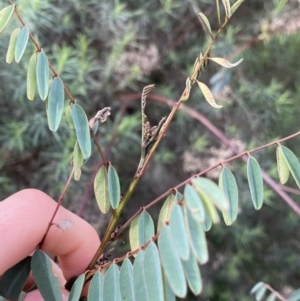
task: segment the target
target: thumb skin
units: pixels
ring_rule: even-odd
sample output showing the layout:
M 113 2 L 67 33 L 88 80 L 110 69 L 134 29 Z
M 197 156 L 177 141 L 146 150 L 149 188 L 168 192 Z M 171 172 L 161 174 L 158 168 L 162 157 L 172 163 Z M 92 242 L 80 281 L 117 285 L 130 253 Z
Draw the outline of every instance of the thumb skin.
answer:
M 0 261 L 0 275 L 15 264 L 20 261 L 33 252 L 41 241 L 46 231 L 49 222 L 57 204 L 54 200 L 44 193 L 35 189 L 25 189 L 14 194 L 0 203 L 0 235 L 1 239 L 0 258 L 6 258 Z M 97 233 L 93 227 L 81 218 L 64 208 L 60 207 L 53 222 L 55 224 L 59 224 L 62 220 L 70 220 L 73 226 L 63 231 L 56 226 L 51 226 L 47 236 L 42 247 L 43 250 L 57 256 L 64 276 L 67 279 L 73 276 L 77 276 L 84 272 L 100 245 L 100 241 Z
M 44 299 L 41 294 L 38 290 L 34 290 L 34 291 L 28 293 L 23 300 L 24 301 L 44 301 Z M 67 290 L 63 289 L 62 290 L 62 300 L 64 301 L 68 301 L 69 293 Z

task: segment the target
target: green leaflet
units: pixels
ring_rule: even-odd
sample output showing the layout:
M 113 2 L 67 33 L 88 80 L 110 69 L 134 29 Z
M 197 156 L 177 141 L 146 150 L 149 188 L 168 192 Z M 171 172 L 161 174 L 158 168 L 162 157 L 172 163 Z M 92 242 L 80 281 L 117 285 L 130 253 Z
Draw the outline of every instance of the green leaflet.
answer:
M 250 294 L 254 294 L 265 285 L 264 284 L 263 282 L 259 282 L 257 283 L 256 283 L 254 287 L 251 289 Z
M 95 178 L 94 183 L 94 191 L 96 200 L 101 212 L 106 213 L 109 211 L 110 207 L 110 201 L 108 189 L 108 177 L 107 170 L 105 165 L 102 165 L 100 169 L 98 171 Z
M 15 48 L 19 32 L 20 32 L 20 28 L 15 28 L 11 34 L 10 39 L 6 56 L 6 61 L 9 65 L 12 62 L 15 54 Z
M 231 16 L 231 12 L 230 1 L 228 0 L 222 0 L 223 4 L 225 9 L 226 15 L 228 18 Z
M 184 197 L 183 196 L 180 192 L 176 191 L 175 197 L 175 201 L 178 202 L 184 201 L 183 200 Z
M 300 166 L 299 162 L 297 158 L 291 150 L 286 147 L 282 146 L 281 147 L 281 148 L 285 161 L 287 164 L 289 169 L 299 188 L 300 188 Z
M 2 276 L 0 280 L 0 295 L 10 300 L 14 301 L 18 301 L 20 295 L 29 275 L 30 271 L 31 256 L 30 258 L 29 256 L 24 259 L 6 271 Z
M 163 277 L 164 293 L 164 301 L 176 301 L 176 298 L 166 278 L 165 273 L 163 273 Z
M 54 132 L 58 129 L 61 119 L 64 107 L 64 86 L 62 81 L 60 77 L 55 77 L 52 83 L 49 91 L 48 102 L 48 121 L 49 129 Z
M 145 252 L 141 250 L 140 250 L 135 259 L 133 267 L 133 280 L 134 288 L 135 300 L 140 301 L 138 300 L 149 301 L 153 301 L 148 299 L 147 291 L 144 276 L 144 265 L 143 261 L 144 261 Z
M 186 185 L 184 191 L 184 196 L 185 202 L 187 206 L 191 211 L 195 220 L 201 223 L 202 222 L 204 222 L 205 218 L 205 210 L 201 200 L 198 194 L 193 187 L 193 186 L 190 185 Z
M 206 16 L 202 13 L 200 11 L 199 15 L 204 23 L 210 35 L 212 36 L 211 26 L 210 25 L 209 21 Z
M 207 244 L 204 231 L 202 225 L 194 220 L 190 211 L 187 207 L 184 211 L 185 213 L 186 227 L 188 231 L 188 239 L 190 247 L 196 258 L 199 263 L 202 264 L 206 263 L 208 260 L 208 253 Z
M 136 218 L 131 221 L 129 232 L 129 236 L 130 246 L 132 251 L 137 249 L 139 246 L 139 220 L 140 216 L 137 216 Z
M 290 294 L 289 298 L 288 296 L 288 301 L 299 301 L 300 299 L 300 289 L 298 289 L 296 290 Z
M 198 264 L 198 263 L 192 252 L 190 252 L 189 257 L 186 261 L 182 260 L 183 267 L 184 269 L 188 284 L 190 288 L 194 295 L 198 295 L 201 293 L 202 289 L 202 281 L 200 271 Z
M 237 10 L 244 0 L 238 0 L 232 5 L 231 10 L 231 15 Z
M 83 164 L 83 155 L 77 141 L 76 142 L 74 148 L 73 154 L 73 158 L 74 176 L 75 180 L 79 181 L 81 174 L 81 167 Z
M 281 146 L 279 145 L 276 150 L 277 163 L 278 173 L 280 181 L 281 184 L 283 185 L 288 181 L 289 177 L 289 167 L 287 163 Z
M 276 296 L 271 293 L 270 293 L 266 300 L 267 301 L 275 301 L 276 300 Z
M 38 249 L 35 252 L 32 257 L 31 264 L 31 268 L 33 277 L 38 288 L 45 301 L 62 301 L 62 298 L 60 286 L 58 278 L 54 275 L 52 269 L 51 262 L 47 255 L 42 251 Z
M 84 283 L 85 278 L 85 274 L 81 274 L 76 280 L 74 283 L 70 292 L 70 297 L 69 295 L 68 301 L 78 301 L 80 298 L 81 293 Z
M 116 264 L 112 264 L 108 269 L 105 274 L 103 288 L 103 300 L 108 301 L 121 301 L 120 289 L 119 278 L 119 274 L 120 274 L 118 266 Z
M 165 275 L 172 290 L 178 297 L 182 298 L 186 296 L 187 290 L 187 285 L 185 280 L 183 267 L 178 254 L 172 240 L 171 231 L 169 226 L 165 225 L 162 229 L 159 236 L 158 240 L 158 244 L 161 260 Z
M 197 83 L 202 93 L 206 100 L 212 107 L 217 108 L 221 108 L 222 106 L 217 104 L 215 101 L 214 97 L 211 91 L 210 90 L 204 83 L 197 81 Z
M 127 257 L 123 262 L 123 263 L 120 270 L 120 283 L 121 299 L 127 301 L 135 301 L 134 289 L 133 282 L 133 267 L 129 259 Z M 99 299 L 95 299 L 93 300 L 97 300 Z
M 113 166 L 111 165 L 109 165 L 108 170 L 108 189 L 110 201 L 112 208 L 115 209 L 118 207 L 120 200 L 121 194 L 120 189 L 120 185 L 119 178 L 117 172 Z
M 78 104 L 74 104 L 72 108 L 72 116 L 75 128 L 78 143 L 85 159 L 89 158 L 91 154 L 91 147 L 90 132 L 87 117 L 84 111 Z
M 87 301 L 95 301 L 95 300 L 99 301 L 103 301 L 103 286 L 104 278 L 101 272 L 97 271 L 93 277 L 90 284 L 88 292 L 88 296 Z
M 38 55 L 36 69 L 36 74 L 38 91 L 41 99 L 44 100 L 47 98 L 49 87 L 49 65 L 47 57 L 43 51 L 41 51 Z
M 27 70 L 27 98 L 30 100 L 34 100 L 35 93 L 37 82 L 37 77 L 36 79 L 37 72 L 36 74 L 37 58 L 37 53 L 34 53 L 31 57 L 29 61 L 28 69 Z
M 153 220 L 147 211 L 143 211 L 140 216 L 139 221 L 138 229 L 139 231 L 139 245 L 142 245 L 146 243 L 150 238 L 154 236 L 155 233 Z
M 11 5 L 1 10 L 0 17 L 0 32 L 4 29 L 11 17 L 14 11 L 15 5 Z
M 189 253 L 190 253 L 187 236 L 185 226 L 184 219 L 182 211 L 181 206 L 177 204 L 176 203 L 171 212 L 170 221 L 170 226 L 172 239 L 176 249 L 181 259 L 186 260 L 189 258 Z
M 157 226 L 157 232 L 160 232 L 165 222 L 170 220 L 170 214 L 172 209 L 175 204 L 175 199 L 174 194 L 170 194 L 165 201 L 160 211 Z
M 253 204 L 255 209 L 258 210 L 262 207 L 263 203 L 263 183 L 261 171 L 260 167 L 258 163 L 254 157 L 250 156 L 249 156 L 247 164 L 247 173 L 250 190 Z
M 204 223 L 202 223 L 203 230 L 206 232 L 207 232 L 211 229 L 212 225 L 212 219 L 210 215 L 207 211 L 206 209 L 205 212 L 205 219 Z
M 197 178 L 193 178 L 192 183 L 195 188 L 202 198 L 203 199 L 207 199 L 211 201 L 219 210 L 227 212 L 229 208 L 229 203 L 225 195 L 224 194 L 214 182 L 206 178 L 201 177 Z
M 162 273 L 159 254 L 156 246 L 153 240 L 148 246 L 145 252 L 143 263 L 145 286 L 146 284 L 147 295 L 150 301 L 152 300 L 159 301 L 164 301 L 164 293 L 163 284 Z
M 223 215 L 226 225 L 230 225 L 236 220 L 238 211 L 238 189 L 236 181 L 234 176 L 228 168 L 224 167 L 223 168 L 219 177 L 219 186 L 220 188 L 224 193 L 228 200 L 230 205 L 229 208 L 228 212 L 223 212 Z
M 68 125 L 69 125 L 70 129 L 75 129 L 75 128 L 72 115 L 72 108 L 70 104 L 66 107 L 66 108 L 65 112 Z
M 29 30 L 28 26 L 23 26 L 20 31 L 18 35 L 15 47 L 15 60 L 18 64 L 21 59 L 23 55 L 27 45 L 29 37 Z

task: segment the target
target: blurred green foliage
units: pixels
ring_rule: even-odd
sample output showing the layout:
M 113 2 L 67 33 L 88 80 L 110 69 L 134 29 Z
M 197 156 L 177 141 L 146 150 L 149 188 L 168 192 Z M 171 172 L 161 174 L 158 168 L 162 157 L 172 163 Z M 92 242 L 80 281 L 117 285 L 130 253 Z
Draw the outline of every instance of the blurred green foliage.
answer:
M 145 84 L 156 83 L 155 93 L 174 100 L 178 99 L 184 87 L 185 80 L 199 52 L 204 51 L 208 38 L 196 14 L 201 10 L 209 19 L 214 32 L 218 27 L 214 1 L 176 0 L 131 1 L 75 0 L 23 0 L 16 3 L 24 19 L 75 98 L 91 118 L 104 106 L 112 107 L 112 117 L 100 127 L 99 139 L 109 158 L 117 169 L 121 180 L 121 190 L 125 190 L 138 165 L 140 150 L 140 122 L 138 98 L 129 97 L 133 93 L 140 92 Z M 208 68 L 201 76 L 202 81 L 209 84 L 218 102 L 225 107 L 220 110 L 212 109 L 205 101 L 200 91 L 194 87 L 187 105 L 205 116 L 231 139 L 248 149 L 296 132 L 300 112 L 299 99 L 300 64 L 298 59 L 300 45 L 299 30 L 296 23 L 299 4 L 296 0 L 284 1 L 266 1 L 248 0 L 241 6 L 213 48 L 211 56 L 225 57 L 234 62 L 243 56 L 244 62 L 234 70 L 225 70 L 211 62 Z M 287 287 L 298 288 L 300 263 L 296 251 L 299 245 L 298 218 L 277 195 L 265 187 L 266 204 L 260 212 L 253 212 L 246 176 L 245 164 L 236 161 L 231 167 L 237 177 L 240 194 L 241 211 L 234 226 L 217 225 L 208 233 L 210 260 L 202 269 L 204 290 L 200 297 L 187 296 L 186 300 L 236 300 L 245 301 L 252 300 L 249 291 L 256 282 L 265 281 L 280 291 Z M 34 47 L 28 47 L 20 63 L 5 64 L 5 58 L 10 32 L 20 24 L 15 17 L 1 35 L 0 44 L 0 168 L 0 199 L 4 198 L 22 188 L 34 187 L 42 190 L 57 199 L 70 173 L 70 160 L 75 140 L 74 133 L 69 132 L 65 116 L 57 133 L 49 132 L 44 103 L 37 98 L 32 103 L 26 99 L 26 68 Z M 222 158 L 222 143 L 195 120 L 180 111 L 176 117 L 125 213 L 124 221 L 139 208 L 171 187 L 204 168 L 201 158 Z M 82 214 L 95 225 L 101 220 L 91 188 L 95 174 L 101 163 L 98 155 L 94 154 L 85 165 L 80 183 L 73 181 L 64 203 L 71 209 Z M 277 180 L 274 148 L 255 155 L 264 170 Z M 146 112 L 150 121 L 156 123 L 171 110 L 165 105 L 148 100 Z M 299 143 L 297 138 L 285 143 L 299 155 Z M 186 152 L 198 170 L 187 169 Z M 212 152 L 212 148 L 219 149 L 219 154 Z M 299 197 L 292 195 L 293 199 L 299 202 Z M 85 205 L 83 214 L 79 209 Z M 291 179 L 287 185 L 294 185 Z M 83 205 L 82 199 L 89 202 Z M 1 1 L 1 7 L 7 4 Z

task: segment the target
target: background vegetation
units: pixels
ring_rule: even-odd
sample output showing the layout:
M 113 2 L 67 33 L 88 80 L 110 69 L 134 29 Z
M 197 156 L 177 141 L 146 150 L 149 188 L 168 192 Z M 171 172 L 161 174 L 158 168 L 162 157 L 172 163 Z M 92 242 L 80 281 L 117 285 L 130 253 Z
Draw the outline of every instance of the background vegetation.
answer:
M 79 103 L 91 117 L 104 106 L 112 106 L 112 116 L 100 128 L 101 142 L 105 146 L 107 155 L 118 171 L 123 189 L 127 186 L 138 165 L 140 146 L 140 109 L 139 94 L 145 85 L 154 83 L 156 87 L 148 101 L 147 114 L 151 122 L 156 123 L 169 112 L 168 100 L 176 100 L 183 89 L 186 78 L 200 49 L 205 49 L 207 34 L 197 15 L 201 10 L 209 18 L 214 31 L 218 26 L 214 1 L 195 0 L 177 1 L 106 1 L 86 0 L 53 1 L 23 0 L 16 3 L 30 29 L 38 38 L 49 58 Z M 201 79 L 214 91 L 217 101 L 225 107 L 218 111 L 207 105 L 200 91 L 194 89 L 187 105 L 204 116 L 224 133 L 227 138 L 241 149 L 248 149 L 296 132 L 300 112 L 299 99 L 300 62 L 298 58 L 300 45 L 299 1 L 295 0 L 281 0 L 267 1 L 247 0 L 237 12 L 213 49 L 212 56 L 225 57 L 233 62 L 243 56 L 244 63 L 231 71 L 211 63 Z M 210 260 L 202 269 L 204 292 L 198 297 L 188 296 L 186 300 L 252 300 L 249 291 L 254 284 L 261 280 L 271 284 L 274 288 L 285 294 L 299 286 L 299 259 L 296 251 L 299 247 L 298 217 L 276 194 L 265 185 L 265 206 L 257 213 L 253 208 L 246 178 L 245 163 L 238 161 L 231 165 L 238 178 L 241 208 L 237 223 L 228 228 L 221 224 L 213 227 L 208 233 Z M 42 190 L 57 199 L 69 175 L 71 155 L 75 140 L 68 133 L 66 119 L 60 126 L 59 135 L 49 131 L 43 101 L 27 101 L 25 79 L 27 63 L 32 51 L 27 49 L 23 61 L 8 68 L 5 57 L 10 31 L 19 25 L 15 19 L 1 35 L 0 44 L 0 122 L 0 199 L 4 198 L 22 188 L 34 187 Z M 140 207 L 189 176 L 232 155 L 232 151 L 225 147 L 222 140 L 210 133 L 204 125 L 185 112 L 179 112 L 134 195 L 123 217 L 124 221 Z M 85 218 L 98 229 L 100 236 L 107 221 L 100 213 L 93 198 L 93 179 L 101 163 L 98 156 L 92 156 L 86 165 L 80 182 L 74 182 L 65 199 L 65 205 Z M 264 170 L 277 180 L 275 148 L 254 155 Z M 117 254 L 123 253 L 128 244 L 126 235 L 116 242 Z M 296 138 L 285 144 L 297 153 L 300 139 Z M 292 190 L 292 199 L 299 201 L 299 192 Z M 217 173 L 207 175 L 216 179 Z M 8 5 L 2 0 L 1 6 Z

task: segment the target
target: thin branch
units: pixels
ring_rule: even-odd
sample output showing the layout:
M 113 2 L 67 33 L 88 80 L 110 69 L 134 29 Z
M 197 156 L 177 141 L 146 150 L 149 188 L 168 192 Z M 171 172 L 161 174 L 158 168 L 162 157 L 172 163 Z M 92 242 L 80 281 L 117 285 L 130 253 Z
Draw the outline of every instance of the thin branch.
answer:
M 48 224 L 47 230 L 46 231 L 41 241 L 38 246 L 38 248 L 41 248 L 44 242 L 52 224 L 57 212 L 63 201 L 65 195 L 68 189 L 73 177 L 74 173 L 74 168 L 72 168 L 72 170 L 67 181 L 65 186 L 63 190 L 61 195 L 58 200 L 57 205 Z
M 277 140 L 256 148 L 249 151 L 241 152 L 236 145 L 229 140 L 223 133 L 204 116 L 193 109 L 185 105 L 181 105 L 180 110 L 186 113 L 191 117 L 199 121 L 221 141 L 225 145 L 231 149 L 237 155 L 216 164 L 203 171 L 198 174 L 194 175 L 185 181 L 174 187 L 170 189 L 152 202 L 146 206 L 148 208 L 155 204 L 168 195 L 169 195 L 172 190 L 180 187 L 188 183 L 193 177 L 202 175 L 213 169 L 238 158 L 242 158 L 246 163 L 247 157 L 243 158 L 248 153 L 252 153 L 260 150 L 277 144 L 284 141 L 291 139 L 300 135 L 300 131 L 293 134 L 287 137 Z M 265 182 L 285 201 L 298 216 L 300 216 L 300 208 L 285 192 L 280 185 L 275 182 L 266 172 L 262 171 L 262 175 Z M 148 98 L 165 104 L 172 107 L 176 105 L 174 101 L 164 97 L 157 95 L 150 94 Z M 122 96 L 128 100 L 132 100 L 136 99 L 140 97 L 140 93 L 123 94 Z
M 265 288 L 267 289 L 274 295 L 279 299 L 282 301 L 289 301 L 283 297 L 279 292 L 275 290 L 268 284 L 264 283 Z

